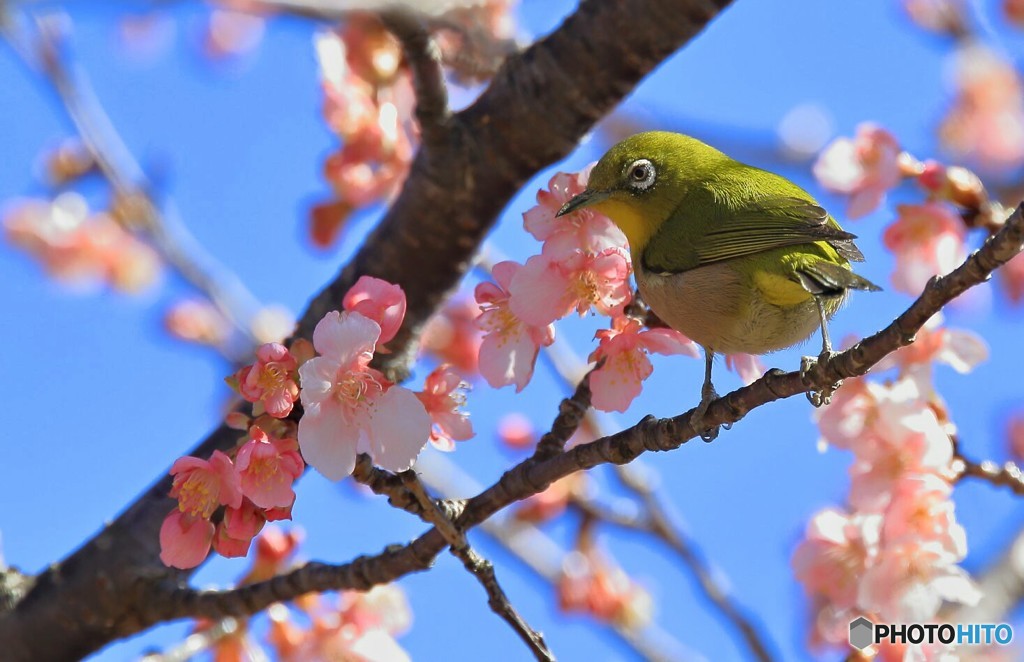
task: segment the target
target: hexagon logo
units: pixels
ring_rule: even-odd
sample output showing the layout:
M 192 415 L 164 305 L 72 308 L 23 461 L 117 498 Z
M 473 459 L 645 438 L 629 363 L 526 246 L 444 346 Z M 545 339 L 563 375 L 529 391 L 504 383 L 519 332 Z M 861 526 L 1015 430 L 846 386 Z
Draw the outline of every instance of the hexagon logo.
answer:
M 874 640 L 873 631 L 873 622 L 862 616 L 850 622 L 849 639 L 850 645 L 858 650 L 862 650 L 872 644 Z

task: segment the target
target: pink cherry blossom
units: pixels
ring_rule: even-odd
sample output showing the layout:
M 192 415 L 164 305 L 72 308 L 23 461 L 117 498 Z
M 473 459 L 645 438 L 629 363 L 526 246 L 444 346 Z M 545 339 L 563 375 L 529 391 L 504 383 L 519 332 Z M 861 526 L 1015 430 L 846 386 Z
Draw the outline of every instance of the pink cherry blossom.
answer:
M 547 190 L 541 189 L 537 194 L 537 205 L 524 213 L 524 228 L 544 244 L 544 252 L 554 259 L 576 252 L 599 253 L 609 248 L 625 248 L 627 244 L 625 236 L 609 218 L 590 209 L 584 208 L 563 217 L 556 217 L 556 213 L 573 197 L 585 190 L 591 166 L 579 173 L 573 174 L 558 172 L 550 179 Z
M 1013 303 L 1018 305 L 1024 302 L 1024 255 L 1017 255 L 1001 268 L 998 270 L 997 275 L 1001 288 L 1008 299 Z
M 855 138 L 838 138 L 821 153 L 813 168 L 814 174 L 820 183 L 827 189 L 850 196 L 847 214 L 851 219 L 859 218 L 871 212 L 881 204 L 888 190 L 894 188 L 900 183 L 902 176 L 899 162 L 900 148 L 896 138 L 886 130 L 873 124 L 865 123 L 858 126 Z
M 966 535 L 962 526 L 956 522 L 953 502 L 951 497 L 952 488 L 949 482 L 934 475 L 924 474 L 905 478 L 896 485 L 884 514 L 882 533 L 882 539 L 885 546 L 927 541 L 937 543 L 957 561 L 962 560 L 967 552 Z
M 287 348 L 277 343 L 267 343 L 259 347 L 256 352 L 257 360 L 254 364 L 242 368 L 235 375 L 240 393 L 247 402 L 261 403 L 267 414 L 276 418 L 283 418 L 289 415 L 299 394 L 299 390 L 295 380 L 296 361 Z
M 699 355 L 695 344 L 677 331 L 665 328 L 642 330 L 640 322 L 632 318 L 621 316 L 613 319 L 611 328 L 598 331 L 594 336 L 600 339 L 599 347 L 590 355 L 589 360 L 595 362 L 604 359 L 604 365 L 591 374 L 592 405 L 599 410 L 624 412 L 641 391 L 642 383 L 654 370 L 647 354 L 651 352 L 662 354 L 681 354 L 695 357 Z
M 832 509 L 826 509 L 816 514 L 809 523 L 805 539 L 800 543 L 793 555 L 792 563 L 796 577 L 803 585 L 808 594 L 824 596 L 833 608 L 844 609 L 856 606 L 859 583 L 864 571 L 872 562 L 878 550 L 881 517 L 875 515 L 851 514 Z
M 425 381 L 424 390 L 416 394 L 433 422 L 430 441 L 438 450 L 451 451 L 455 448 L 454 441 L 462 441 L 471 438 L 474 433 L 468 413 L 459 409 L 465 404 L 465 389 L 467 385 L 449 365 L 443 364 L 429 374 Z
M 565 556 L 561 575 L 557 583 L 558 608 L 565 613 L 581 612 L 590 615 L 599 620 L 618 624 L 625 627 L 642 627 L 650 623 L 652 600 L 645 589 L 632 580 L 621 567 L 613 564 L 594 549 L 574 551 Z
M 858 445 L 858 456 L 850 470 L 851 476 L 850 502 L 858 509 L 884 508 L 899 480 L 911 475 L 928 474 L 948 477 L 953 454 L 952 445 L 947 432 L 931 407 L 922 397 L 919 384 L 914 379 L 903 379 L 889 387 L 873 384 L 878 404 L 871 421 L 870 432 L 876 443 Z
M 476 322 L 481 313 L 480 307 L 472 298 L 460 296 L 450 302 L 438 313 L 429 320 L 423 333 L 422 345 L 424 350 L 436 356 L 443 362 L 451 364 L 463 375 L 469 377 L 476 375 L 479 370 L 478 364 L 482 334 Z
M 408 389 L 390 384 L 380 373 L 369 366 L 380 332 L 380 325 L 359 313 L 331 311 L 319 322 L 314 331 L 313 344 L 320 355 L 304 363 L 299 370 L 304 414 L 299 424 L 298 438 L 304 459 L 329 479 L 338 480 L 352 473 L 357 453 L 369 453 L 376 464 L 392 471 L 401 471 L 409 468 L 430 435 L 430 419 L 419 400 Z
M 180 512 L 196 517 L 209 519 L 218 506 L 223 505 L 238 507 L 242 500 L 240 480 L 229 457 L 219 450 L 213 452 L 209 461 L 189 456 L 180 458 L 173 464 L 170 473 L 173 477 L 170 495 L 178 500 Z
M 988 358 L 988 349 L 984 340 L 975 333 L 942 326 L 942 317 L 941 312 L 932 317 L 917 334 L 913 344 L 906 346 L 887 356 L 877 364 L 876 371 L 897 367 L 906 373 L 928 368 L 934 363 L 942 363 L 948 365 L 961 374 L 967 374 L 977 365 Z
M 883 548 L 873 565 L 868 568 L 861 579 L 858 595 L 858 604 L 867 611 L 877 612 L 884 622 L 911 623 L 927 622 L 935 617 L 943 601 L 955 602 L 971 606 L 977 604 L 981 594 L 969 575 L 955 563 L 956 558 L 936 542 L 902 544 Z
M 896 289 L 917 296 L 931 276 L 948 274 L 966 258 L 964 222 L 945 204 L 928 202 L 923 204 L 897 206 L 898 219 L 886 228 L 883 235 L 884 244 L 896 254 L 897 264 L 891 280 Z
M 863 454 L 862 445 L 874 444 L 874 437 L 867 434 L 872 420 L 876 415 L 878 401 L 876 393 L 877 387 L 866 380 L 858 378 L 845 381 L 842 388 L 835 392 L 829 405 L 815 410 L 814 414 L 821 432 L 821 441 L 837 448 L 849 450 Z
M 163 320 L 164 326 L 168 333 L 181 340 L 215 346 L 222 344 L 231 334 L 230 322 L 208 301 L 195 299 L 186 299 L 173 304 L 166 313 Z
M 521 391 L 530 380 L 540 347 L 554 343 L 554 328 L 550 324 L 538 326 L 527 324 L 510 310 L 510 284 L 522 265 L 507 260 L 493 266 L 492 272 L 495 282 L 480 283 L 475 289 L 475 297 L 482 311 L 476 323 L 486 332 L 480 347 L 479 365 L 481 374 L 492 387 L 496 388 L 515 383 L 517 392 Z
M 209 552 L 215 528 L 209 520 L 174 509 L 165 519 L 161 527 L 159 537 L 161 550 L 160 559 L 166 566 L 184 569 L 196 567 L 205 560 Z
M 737 373 L 737 374 L 745 384 L 749 385 L 761 377 L 765 373 L 766 369 L 758 356 L 747 354 L 738 353 L 726 355 L 725 362 L 727 368 Z
M 593 306 L 602 314 L 612 316 L 619 314 L 631 298 L 629 278 L 631 268 L 627 252 L 619 248 L 610 248 L 595 254 L 575 251 L 555 257 L 547 253 L 531 257 L 512 279 L 509 290 L 511 296 L 510 310 L 527 324 L 542 326 L 564 317 L 574 310 L 582 316 Z
M 401 287 L 383 280 L 363 275 L 349 290 L 343 300 L 343 308 L 347 311 L 355 311 L 380 324 L 381 332 L 378 344 L 383 344 L 394 338 L 404 319 L 406 308 L 406 297 Z
M 1009 420 L 1006 427 L 1008 450 L 1011 457 L 1018 462 L 1024 459 L 1024 412 L 1017 411 Z
M 295 498 L 293 483 L 303 473 L 304 463 L 298 451 L 298 441 L 289 438 L 279 439 L 270 436 L 256 425 L 249 429 L 250 439 L 239 449 L 236 459 L 236 467 L 239 474 L 242 491 L 255 505 L 264 508 L 286 507 L 292 504 Z
M 212 543 L 215 550 L 222 556 L 230 558 L 242 557 L 247 554 L 253 538 L 259 533 L 267 520 L 262 511 L 249 500 L 245 499 L 238 508 L 229 507 L 225 509 L 224 517 L 217 527 Z
M 508 448 L 519 450 L 532 448 L 537 443 L 537 432 L 532 422 L 525 415 L 514 412 L 505 415 L 498 421 L 497 438 Z
M 939 129 L 939 134 L 944 146 L 962 160 L 968 160 L 987 170 L 1000 171 L 1016 168 L 1024 161 L 1024 83 L 1012 61 L 991 49 L 973 41 L 956 52 L 951 70 L 956 92 L 954 100 Z

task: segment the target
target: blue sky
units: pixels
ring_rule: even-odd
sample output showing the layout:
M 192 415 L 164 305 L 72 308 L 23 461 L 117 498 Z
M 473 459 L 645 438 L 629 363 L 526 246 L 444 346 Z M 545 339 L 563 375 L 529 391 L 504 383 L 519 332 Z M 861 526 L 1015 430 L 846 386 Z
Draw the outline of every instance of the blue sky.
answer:
M 0 247 L 0 346 L 4 348 L 0 398 L 13 419 L 0 440 L 0 529 L 6 561 L 32 572 L 62 557 L 101 526 L 216 423 L 227 394 L 221 380 L 227 369 L 208 352 L 169 340 L 160 329 L 161 311 L 188 291 L 172 277 L 148 294 L 136 297 L 75 294 L 42 277 L 36 265 L 6 245 Z M 81 4 L 74 6 L 73 48 L 127 144 L 159 181 L 200 243 L 240 276 L 261 300 L 300 311 L 308 297 L 335 275 L 376 216 L 368 213 L 356 223 L 344 244 L 327 252 L 312 250 L 304 235 L 306 208 L 326 192 L 318 172 L 335 141 L 322 123 L 310 23 L 286 20 L 273 25 L 258 53 L 241 68 L 212 68 L 195 53 L 194 38 L 203 11 L 189 4 L 172 8 L 178 28 L 172 50 L 148 64 L 129 60 L 116 40 L 116 12 Z M 942 68 L 950 44 L 911 27 L 894 2 L 855 3 L 812 0 L 739 1 L 635 90 L 619 111 L 652 127 L 690 132 L 742 159 L 789 175 L 841 215 L 843 201 L 827 195 L 809 178 L 809 163 L 783 164 L 775 155 L 777 123 L 796 105 L 812 103 L 826 110 L 836 133 L 849 134 L 864 119 L 883 123 L 918 157 L 938 156 L 934 130 L 948 99 Z M 757 410 L 712 444 L 691 443 L 672 453 L 642 459 L 658 472 L 685 528 L 728 581 L 737 600 L 757 615 L 783 659 L 805 659 L 806 604 L 789 568 L 790 554 L 812 512 L 844 499 L 849 457 L 838 451 L 819 453 L 809 403 L 796 398 Z M 990 290 L 978 306 L 949 311 L 949 325 L 972 329 L 988 339 L 993 358 L 966 377 L 940 367 L 937 380 L 972 456 L 1004 460 L 1003 424 L 1024 397 L 1019 375 L 1019 329 L 1024 316 Z M 453 558 L 443 554 L 432 571 L 401 580 L 414 609 L 414 628 L 400 641 L 418 659 L 474 660 L 485 650 L 501 659 L 525 659 L 525 649 L 503 622 L 488 611 L 484 594 Z M 301 483 L 295 517 L 307 531 L 307 557 L 338 562 L 417 536 L 424 528 L 417 520 L 310 473 Z M 650 588 L 657 601 L 657 623 L 686 645 L 696 659 L 740 659 L 737 640 L 696 595 L 693 580 L 650 539 L 616 533 L 603 540 L 625 567 Z M 39 151 L 70 132 L 49 91 L 0 47 L 0 200 L 43 193 L 32 172 Z M 481 534 L 470 536 L 495 563 L 515 604 L 564 660 L 629 660 L 629 653 L 585 619 L 557 614 L 548 585 L 536 580 Z M 497 417 L 507 411 L 529 412 L 541 429 L 551 420 L 562 393 L 559 382 L 543 367 L 521 395 L 477 386 L 469 400 L 479 436 L 460 446 L 454 458 L 481 482 L 491 484 L 511 460 L 493 438 Z M 985 568 L 1024 523 L 1024 513 L 1009 495 L 970 482 L 956 489 L 958 516 L 969 532 L 968 569 Z M 703 362 L 680 357 L 659 357 L 645 391 L 618 423 L 630 425 L 647 413 L 670 416 L 696 404 Z M 910 298 L 891 292 L 857 295 L 832 324 L 833 338 L 873 333 L 907 305 Z M 511 202 L 491 239 L 507 255 L 523 261 L 540 247 L 522 228 L 520 216 L 555 169 L 541 173 Z M 886 283 L 893 264 L 877 238 L 893 211 L 887 207 L 849 226 L 869 259 L 860 271 L 875 282 Z M 104 650 L 95 659 L 124 660 L 179 639 L 187 626 L 174 624 Z M 520 12 L 524 33 L 539 36 L 552 28 L 574 3 L 526 0 Z M 1021 37 L 1000 25 L 992 1 L 971 4 L 1012 58 L 1021 58 Z M 584 355 L 600 319 L 566 321 L 558 329 Z M 244 569 L 244 562 L 215 561 L 198 573 L 197 583 L 227 583 Z M 556 167 L 575 171 L 598 157 L 605 146 L 596 138 Z M 768 364 L 793 370 L 810 345 L 767 357 Z M 719 368 L 715 380 L 720 392 L 740 385 L 736 377 Z M 550 532 L 564 543 L 573 530 L 563 522 Z M 465 645 L 455 650 L 443 643 L 457 634 Z M 275 269 L 260 258 L 273 253 Z

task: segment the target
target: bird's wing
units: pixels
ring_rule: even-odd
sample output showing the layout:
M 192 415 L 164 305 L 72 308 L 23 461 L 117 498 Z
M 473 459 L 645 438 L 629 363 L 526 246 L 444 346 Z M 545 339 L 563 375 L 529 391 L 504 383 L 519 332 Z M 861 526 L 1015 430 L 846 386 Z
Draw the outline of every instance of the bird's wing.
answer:
M 827 242 L 848 260 L 863 261 L 863 256 L 853 243 L 854 235 L 839 228 L 824 209 L 815 203 L 795 197 L 771 196 L 749 201 L 733 209 L 706 232 L 696 250 L 701 265 L 748 255 L 786 246 L 821 241 Z
M 814 258 L 801 261 L 796 267 L 795 273 L 802 287 L 810 293 L 816 295 L 830 295 L 840 293 L 849 289 L 855 289 L 867 291 L 878 291 L 882 289 L 866 279 L 839 265 L 819 258 Z

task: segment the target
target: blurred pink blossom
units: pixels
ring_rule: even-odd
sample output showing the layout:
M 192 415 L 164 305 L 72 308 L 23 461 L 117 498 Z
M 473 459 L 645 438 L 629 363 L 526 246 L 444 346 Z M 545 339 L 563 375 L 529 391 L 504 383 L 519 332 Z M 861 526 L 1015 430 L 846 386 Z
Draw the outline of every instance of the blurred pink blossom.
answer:
M 920 293 L 931 276 L 947 274 L 962 263 L 966 256 L 965 236 L 966 232 L 962 219 L 945 204 L 928 202 L 923 204 L 897 206 L 898 218 L 884 230 L 883 242 L 895 254 L 897 264 L 891 279 L 896 289 L 915 296 Z
M 903 175 L 899 164 L 900 147 L 895 137 L 883 128 L 870 123 L 863 123 L 857 127 L 856 135 L 853 139 L 842 137 L 835 140 L 821 153 L 813 167 L 814 174 L 822 186 L 832 191 L 850 196 L 846 214 L 852 219 L 861 218 L 874 210 L 882 203 L 887 191 L 899 185 Z

